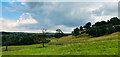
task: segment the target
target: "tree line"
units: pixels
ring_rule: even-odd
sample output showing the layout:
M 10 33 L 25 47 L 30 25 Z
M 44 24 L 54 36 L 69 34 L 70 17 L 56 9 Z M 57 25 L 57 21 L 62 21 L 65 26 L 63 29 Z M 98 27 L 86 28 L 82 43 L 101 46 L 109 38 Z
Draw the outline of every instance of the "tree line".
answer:
M 2 35 L 2 46 L 6 46 L 6 50 L 5 51 L 8 51 L 8 46 L 11 46 L 11 45 L 29 45 L 29 44 L 40 44 L 40 43 L 43 43 L 43 47 L 46 47 L 44 46 L 44 43 L 47 43 L 51 41 L 46 39 L 46 37 L 49 37 L 48 35 L 46 35 L 46 29 L 42 29 L 42 32 L 43 34 L 42 35 L 38 35 L 38 34 L 31 34 L 30 36 L 29 34 L 24 34 L 23 32 L 22 34 L 20 33 L 20 35 L 18 34 L 16 35 L 16 34 L 12 34 L 12 33 L 4 33 L 4 35 Z M 27 35 L 26 37 L 25 35 Z M 21 36 L 20 36 L 21 35 Z
M 2 46 L 6 46 L 6 52 L 8 47 L 8 46 L 17 45 L 27 45 L 34 44 L 38 44 L 42 43 L 43 45 L 43 47 L 45 47 L 44 44 L 50 42 L 50 40 L 45 39 L 48 38 L 52 38 L 50 37 L 60 38 L 60 37 L 69 35 L 70 34 L 65 34 L 61 31 L 63 30 L 58 29 L 57 28 L 56 33 L 49 33 L 45 31 L 48 29 L 42 29 L 42 33 L 30 33 L 16 32 L 2 32 Z
M 120 19 L 116 18 L 118 17 L 114 17 L 110 19 L 111 20 L 97 22 L 96 23 L 92 25 L 91 22 L 86 23 L 84 26 L 80 26 L 80 28 L 76 28 L 72 31 L 72 35 L 75 36 L 85 33 L 86 33 L 93 36 L 94 37 L 102 36 L 108 34 L 110 34 L 114 32 L 120 31 Z

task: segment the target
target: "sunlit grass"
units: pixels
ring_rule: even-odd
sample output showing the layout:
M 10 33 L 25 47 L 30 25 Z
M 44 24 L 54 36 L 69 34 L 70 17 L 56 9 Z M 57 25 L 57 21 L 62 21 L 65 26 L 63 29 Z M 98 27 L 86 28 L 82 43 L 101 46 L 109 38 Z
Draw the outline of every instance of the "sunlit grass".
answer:
M 119 35 L 120 33 L 120 32 L 113 33 L 109 35 L 101 36 L 100 37 L 93 37 L 92 39 L 91 36 L 86 36 L 86 34 L 83 35 L 83 37 L 77 36 L 77 38 L 75 36 L 69 35 L 69 36 L 62 37 L 58 39 L 52 39 L 51 42 L 50 42 L 51 44 L 56 44 L 56 43 L 59 43 L 59 44 L 65 44 L 65 43 L 69 43 L 72 44 L 72 43 L 75 43 L 78 42 L 79 43 L 79 42 L 83 42 L 84 43 L 84 42 L 91 42 L 91 41 L 103 41 L 103 40 L 111 40 L 112 39 L 118 38 Z M 84 35 L 85 35 L 85 36 Z M 85 36 L 86 36 L 86 37 Z
M 72 35 L 59 38 L 55 39 L 57 38 L 53 38 L 49 39 L 51 40 L 50 44 L 45 44 L 46 47 L 42 47 L 42 44 L 29 45 L 13 46 L 9 46 L 8 49 L 13 50 L 15 51 L 3 51 L 3 53 L 1 54 L 6 55 L 117 55 L 118 53 L 118 39 L 120 32 L 115 32 L 117 33 L 113 33 L 108 35 L 97 37 L 91 38 L 88 36 L 84 37 L 86 36 L 82 37 L 78 36 L 78 37 L 77 39 L 74 35 L 73 37 Z M 5 46 L 1 47 L 4 49 L 5 49 Z M 56 45 L 58 44 L 63 44 L 61 45 Z M 21 49 L 19 50 L 14 50 L 16 49 Z
M 52 46 L 43 48 L 39 48 L 27 49 L 22 50 L 14 51 L 3 52 L 3 55 L 117 55 L 118 53 L 118 45 L 117 40 L 111 40 L 107 41 L 101 41 L 86 43 L 82 43 L 72 44 L 64 45 Z
M 24 45 L 12 46 L 8 46 L 8 50 L 10 51 L 19 50 L 27 49 L 36 48 L 41 48 L 42 46 L 42 44 L 35 44 L 31 45 Z M 7 46 L 3 46 L 2 49 L 4 51 L 6 47 Z M 48 46 L 48 44 L 44 45 L 47 46 Z

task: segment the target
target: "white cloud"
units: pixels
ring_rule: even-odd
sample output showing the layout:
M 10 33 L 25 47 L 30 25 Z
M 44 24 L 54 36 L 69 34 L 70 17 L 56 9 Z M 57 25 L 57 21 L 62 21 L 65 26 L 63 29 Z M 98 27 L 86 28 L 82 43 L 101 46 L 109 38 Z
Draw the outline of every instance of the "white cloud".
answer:
M 36 24 L 38 22 L 34 19 L 25 19 L 27 20 L 23 20 L 17 21 L 17 23 L 22 24 Z
M 4 20 L 2 19 L 4 18 L 0 18 L 0 21 Z
M 2 26 L 5 27 L 15 27 L 19 25 L 16 21 L 7 19 L 1 18 L 0 19 L 2 23 Z
M 66 27 L 63 25 L 58 25 L 60 26 L 55 26 L 58 28 Z
M 111 19 L 112 18 L 116 16 L 105 15 L 107 16 L 100 16 L 92 15 L 90 16 L 94 18 L 94 22 L 106 21 Z
M 28 17 L 25 17 L 25 14 L 21 14 L 23 15 L 20 17 L 20 20 L 15 21 L 17 20 L 13 20 L 2 18 L 0 18 L 0 20 L 2 24 L 3 27 L 10 27 L 8 28 L 12 27 L 11 28 L 23 25 L 24 24 L 34 24 L 39 23 L 29 15 Z M 25 13 L 28 14 L 30 13 Z M 28 19 L 25 19 L 26 18 Z
M 20 4 L 25 5 L 25 3 L 23 2 Z
M 22 17 L 21 15 L 19 20 L 17 20 L 18 25 L 19 24 L 34 24 L 39 23 L 34 19 L 33 19 L 31 15 L 29 14 L 31 13 L 26 13 L 24 14 L 23 12 Z M 27 15 L 29 16 L 26 16 Z
M 41 29 L 37 29 L 37 30 L 30 29 L 26 27 L 17 27 L 21 25 L 21 24 L 16 22 L 16 21 L 3 18 L 0 18 L 0 24 L 1 22 L 0 26 L 1 24 L 0 29 L 0 31 L 15 32 L 22 32 L 35 33 L 41 33 Z M 51 30 L 47 30 L 47 32 L 56 32 L 52 30 Z M 25 23 L 31 20 L 32 22 L 32 19 L 31 19 L 27 21 L 23 20 L 25 21 Z M 22 24 L 23 24 L 23 23 L 22 22 Z
M 93 15 L 94 14 L 98 16 L 100 16 L 105 15 L 103 16 L 108 15 L 112 15 L 110 16 L 116 15 L 117 17 L 118 11 L 118 3 L 113 2 L 115 3 L 111 2 L 109 3 L 104 3 L 100 4 L 103 5 L 97 9 L 93 11 Z

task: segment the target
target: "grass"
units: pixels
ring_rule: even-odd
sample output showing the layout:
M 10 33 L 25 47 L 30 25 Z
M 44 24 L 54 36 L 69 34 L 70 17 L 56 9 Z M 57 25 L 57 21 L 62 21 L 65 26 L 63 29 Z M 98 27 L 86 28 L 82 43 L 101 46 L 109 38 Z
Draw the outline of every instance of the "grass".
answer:
M 2 54 L 5 55 L 118 55 L 118 36 L 120 33 L 120 32 L 115 32 L 117 33 L 112 33 L 112 34 L 99 37 L 90 38 L 89 36 L 85 37 L 79 37 L 79 35 L 77 39 L 76 37 L 69 35 L 71 36 L 66 36 L 58 39 L 52 38 L 50 44 L 46 44 L 47 47 L 42 48 L 42 46 L 40 44 L 30 45 L 14 46 L 9 46 L 9 48 L 10 50 L 14 50 L 15 51 L 3 51 Z M 64 44 L 62 45 L 55 45 L 57 44 Z M 5 46 L 1 47 L 4 49 L 5 49 Z M 20 49 L 21 50 L 16 50 L 16 49 Z
M 71 44 L 76 43 L 74 44 L 79 43 L 83 43 L 87 42 L 100 41 L 109 40 L 118 38 L 118 37 L 120 33 L 120 32 L 115 32 L 117 33 L 113 33 L 111 34 L 98 37 L 90 38 L 92 37 L 85 34 L 84 33 L 81 38 L 81 36 L 76 36 L 79 38 L 75 38 L 77 37 L 71 35 L 69 36 L 62 37 L 58 39 L 52 39 L 50 43 L 53 44 Z
M 36 48 L 42 48 L 42 44 L 34 44 L 32 45 L 25 45 L 13 46 L 8 46 L 8 50 L 10 51 L 19 50 L 27 49 Z M 3 46 L 2 49 L 4 51 L 6 47 L 7 46 Z M 46 46 L 48 46 L 47 43 Z

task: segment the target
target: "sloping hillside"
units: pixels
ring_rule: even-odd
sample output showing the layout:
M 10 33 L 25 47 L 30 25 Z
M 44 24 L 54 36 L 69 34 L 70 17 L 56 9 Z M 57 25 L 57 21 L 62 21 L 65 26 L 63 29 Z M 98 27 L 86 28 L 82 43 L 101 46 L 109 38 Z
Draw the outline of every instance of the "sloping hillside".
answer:
M 1 54 L 6 55 L 117 55 L 118 53 L 118 40 L 120 32 L 114 32 L 116 33 L 112 33 L 112 34 L 99 37 L 92 38 L 88 37 L 90 36 L 77 38 L 75 37 L 70 35 L 70 36 L 63 37 L 58 39 L 51 39 L 51 40 L 50 44 L 47 44 L 47 47 L 42 48 L 41 45 L 37 44 L 37 45 L 32 45 L 16 46 L 10 46 L 9 48 L 13 49 L 14 48 L 15 50 L 15 47 L 21 48 L 21 50 L 7 51 L 3 51 L 3 53 Z M 29 48 L 24 49 L 25 46 Z M 4 46 L 3 49 L 5 48 Z M 36 46 L 36 48 L 34 47 Z M 61 45 L 58 45 L 59 44 Z M 33 47 L 35 48 L 32 48 Z
M 71 35 L 67 36 L 57 39 L 56 38 L 52 39 L 50 43 L 53 44 L 67 44 L 80 43 L 90 42 L 97 41 L 101 41 L 114 39 L 118 38 L 120 34 L 120 32 L 116 32 L 111 34 L 98 37 L 92 37 L 87 34 L 78 35 L 76 39 L 76 37 Z

